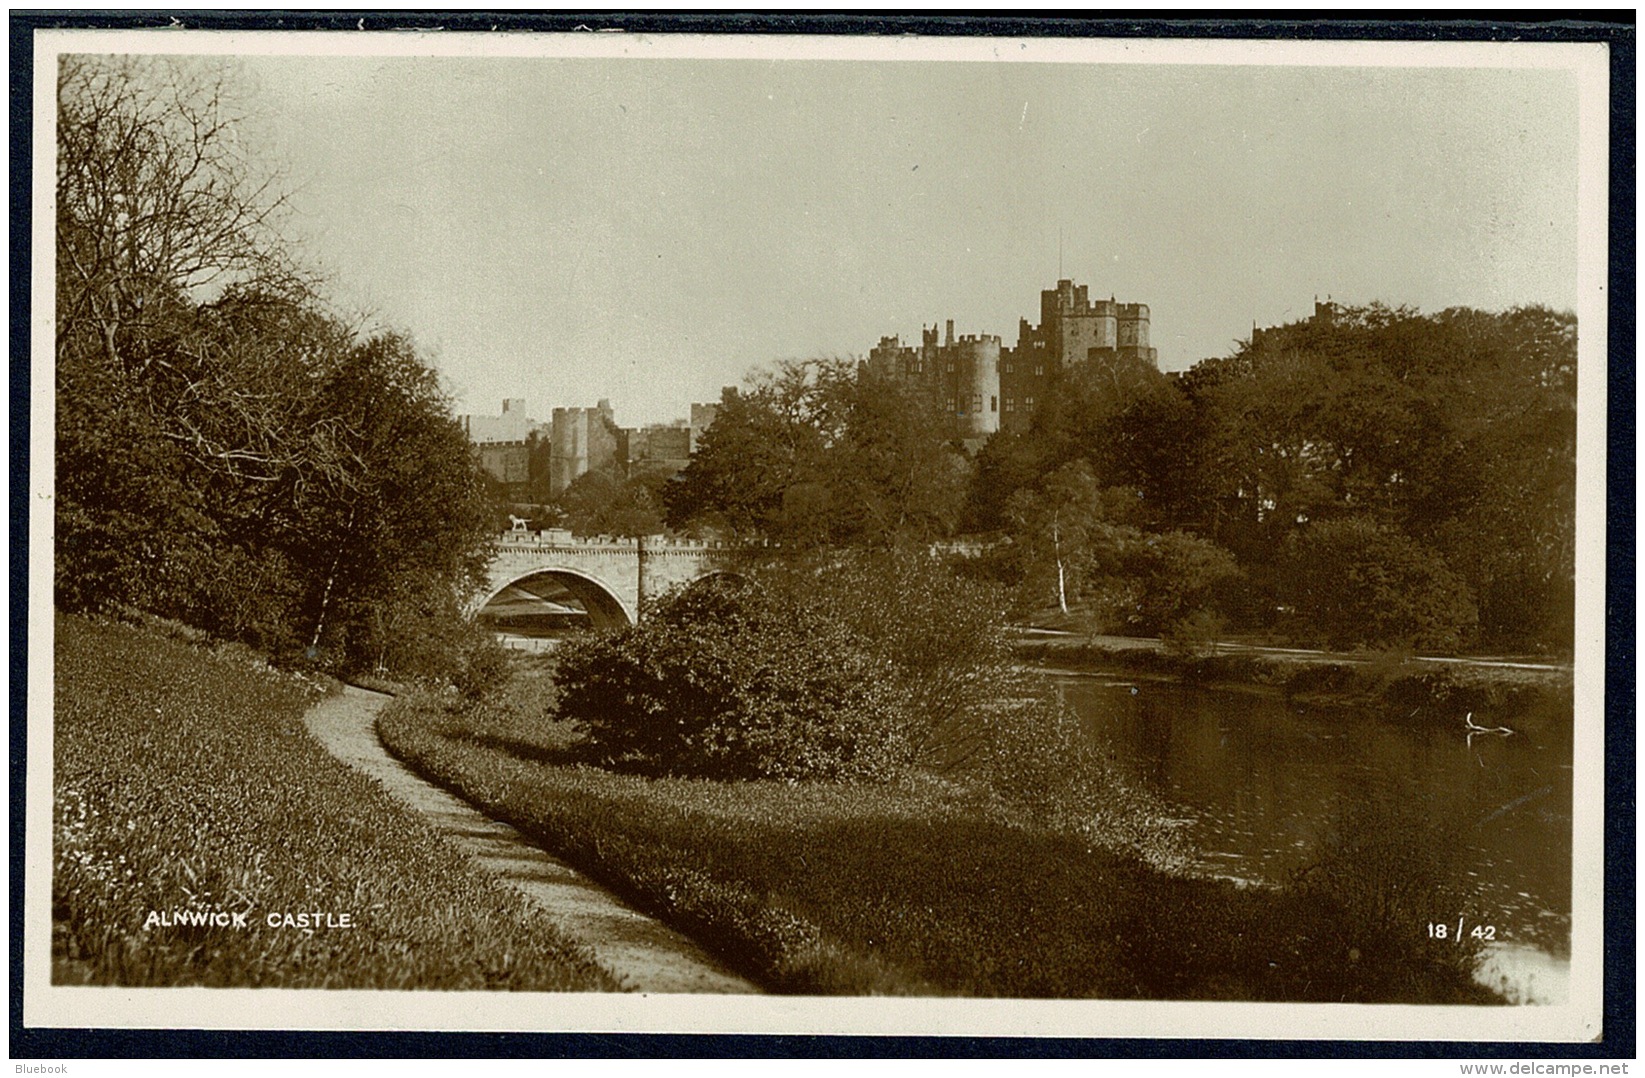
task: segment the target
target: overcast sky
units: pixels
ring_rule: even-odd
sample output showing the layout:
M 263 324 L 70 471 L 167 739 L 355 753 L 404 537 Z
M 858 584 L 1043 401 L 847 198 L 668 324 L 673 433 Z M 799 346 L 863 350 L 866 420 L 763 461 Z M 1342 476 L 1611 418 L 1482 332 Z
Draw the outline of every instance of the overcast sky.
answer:
M 1179 369 L 1226 351 L 1252 328 L 1306 315 L 1314 298 L 1498 309 L 1530 302 L 1576 306 L 1577 91 L 1574 76 L 1557 70 L 644 59 L 332 58 L 282 56 L 246 60 L 270 153 L 300 182 L 293 225 L 306 255 L 333 274 L 335 298 L 413 332 L 445 373 L 461 411 L 495 415 L 503 397 L 525 397 L 532 415 L 610 397 L 623 425 L 670 419 L 776 358 L 863 355 L 885 333 L 917 340 L 921 325 L 954 318 L 958 332 L 991 332 L 1014 344 L 1019 316 L 1037 319 L 1038 295 L 1063 273 L 1100 295 L 1149 304 L 1162 368 Z

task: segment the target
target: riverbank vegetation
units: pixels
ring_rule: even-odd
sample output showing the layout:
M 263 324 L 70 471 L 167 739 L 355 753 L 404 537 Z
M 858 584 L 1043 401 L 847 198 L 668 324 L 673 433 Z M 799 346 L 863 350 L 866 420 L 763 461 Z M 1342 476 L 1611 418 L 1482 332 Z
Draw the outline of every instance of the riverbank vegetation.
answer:
M 1421 660 L 1395 653 L 1367 654 L 1361 658 L 1276 656 L 1244 651 L 1222 651 L 1117 646 L 1071 637 L 1052 640 L 1019 640 L 1012 650 L 1021 661 L 1052 669 L 1165 678 L 1196 686 L 1270 691 L 1305 706 L 1362 709 L 1396 722 L 1458 724 L 1470 712 L 1481 725 L 1514 725 L 1531 714 L 1570 715 L 1574 684 L 1569 669 L 1533 669 L 1505 665 L 1479 666 Z
M 300 716 L 325 693 L 320 681 L 274 670 L 243 647 L 206 649 L 128 625 L 61 615 L 56 620 L 52 914 L 53 982 L 61 984 L 418 989 L 609 990 L 616 987 L 581 948 L 560 936 L 540 911 L 448 849 L 423 821 L 309 739 Z M 317 912 L 335 918 L 346 913 L 357 928 L 269 928 L 266 916 Z M 228 915 L 229 926 L 149 923 L 151 913 L 175 913 Z
M 804 587 L 786 587 L 787 568 L 665 601 L 641 627 L 565 647 L 560 656 L 519 661 L 509 687 L 472 700 L 426 693 L 403 696 L 379 717 L 379 734 L 393 753 L 711 948 L 746 975 L 776 991 L 1130 998 L 1487 1002 L 1494 998 L 1470 980 L 1470 953 L 1429 946 L 1417 911 L 1442 898 L 1442 876 L 1373 870 L 1409 845 L 1412 829 L 1346 832 L 1293 887 L 1272 890 L 1189 876 L 1165 806 L 1122 780 L 1096 748 L 1018 672 L 1000 681 L 972 675 L 1010 671 L 997 607 L 953 602 L 957 593 L 989 594 L 922 553 L 857 565 L 829 586 L 831 558 L 813 564 Z M 876 605 L 900 595 L 958 624 L 896 620 Z M 838 633 L 858 605 L 870 607 L 879 638 Z M 917 587 L 850 589 L 884 572 Z M 820 646 L 827 669 L 794 655 L 804 637 Z M 1378 879 L 1372 897 L 1345 882 L 1358 873 Z M 953 729 L 927 721 L 954 699 Z M 862 678 L 877 669 L 877 695 Z

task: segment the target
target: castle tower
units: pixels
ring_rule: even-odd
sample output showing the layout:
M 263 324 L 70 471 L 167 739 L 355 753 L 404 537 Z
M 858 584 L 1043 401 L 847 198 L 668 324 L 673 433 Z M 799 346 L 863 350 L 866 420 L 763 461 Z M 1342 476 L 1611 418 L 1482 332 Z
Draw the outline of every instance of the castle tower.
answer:
M 553 408 L 550 432 L 549 480 L 551 496 L 558 496 L 580 476 L 592 470 L 612 470 L 617 467 L 617 429 L 609 400 L 603 399 L 593 408 Z
M 945 350 L 944 368 L 959 434 L 963 438 L 982 438 L 997 431 L 1001 425 L 999 408 L 1001 339 L 997 336 L 965 335 Z M 946 373 L 950 364 L 953 368 L 952 375 Z
M 1123 349 L 1151 350 L 1149 329 L 1150 315 L 1148 306 L 1144 304 L 1123 304 L 1119 306 L 1118 323 L 1118 339 L 1116 347 Z

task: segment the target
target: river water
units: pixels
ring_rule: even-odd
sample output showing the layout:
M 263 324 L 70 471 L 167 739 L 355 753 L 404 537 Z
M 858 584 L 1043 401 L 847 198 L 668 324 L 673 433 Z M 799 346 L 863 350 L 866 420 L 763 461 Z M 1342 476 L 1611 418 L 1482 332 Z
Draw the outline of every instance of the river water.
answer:
M 1469 735 L 1463 719 L 1415 724 L 1372 712 L 1299 707 L 1271 694 L 1209 690 L 1105 676 L 1055 675 L 1056 691 L 1122 773 L 1163 799 L 1178 819 L 1204 873 L 1276 885 L 1313 860 L 1346 819 L 1442 824 L 1447 836 L 1439 860 L 1461 907 L 1433 911 L 1433 921 L 1495 929 L 1478 976 L 1520 1002 L 1562 1003 L 1567 991 L 1570 948 L 1572 816 L 1571 713 L 1519 716 L 1512 736 Z M 1475 716 L 1480 725 L 1497 726 L 1488 716 Z

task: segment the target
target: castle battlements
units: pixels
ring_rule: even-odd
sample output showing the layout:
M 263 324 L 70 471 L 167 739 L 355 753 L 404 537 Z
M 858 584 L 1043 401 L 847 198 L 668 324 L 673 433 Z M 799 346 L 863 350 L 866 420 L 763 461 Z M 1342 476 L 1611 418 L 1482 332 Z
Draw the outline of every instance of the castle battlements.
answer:
M 1007 348 L 999 335 L 973 333 L 955 337 L 953 320 L 947 320 L 940 336 L 938 324 L 921 325 L 921 345 L 903 345 L 899 336 L 883 336 L 870 354 L 867 366 L 879 375 L 918 380 L 928 385 L 954 416 L 961 437 L 981 437 L 1000 429 L 1024 429 L 1057 370 L 1088 364 L 1142 363 L 1157 367 L 1157 352 L 1150 344 L 1150 308 L 1144 303 L 1121 303 L 1114 297 L 1091 300 L 1089 287 L 1063 278 L 1051 289 L 1041 290 L 1040 323 L 1020 317 L 1016 346 Z

